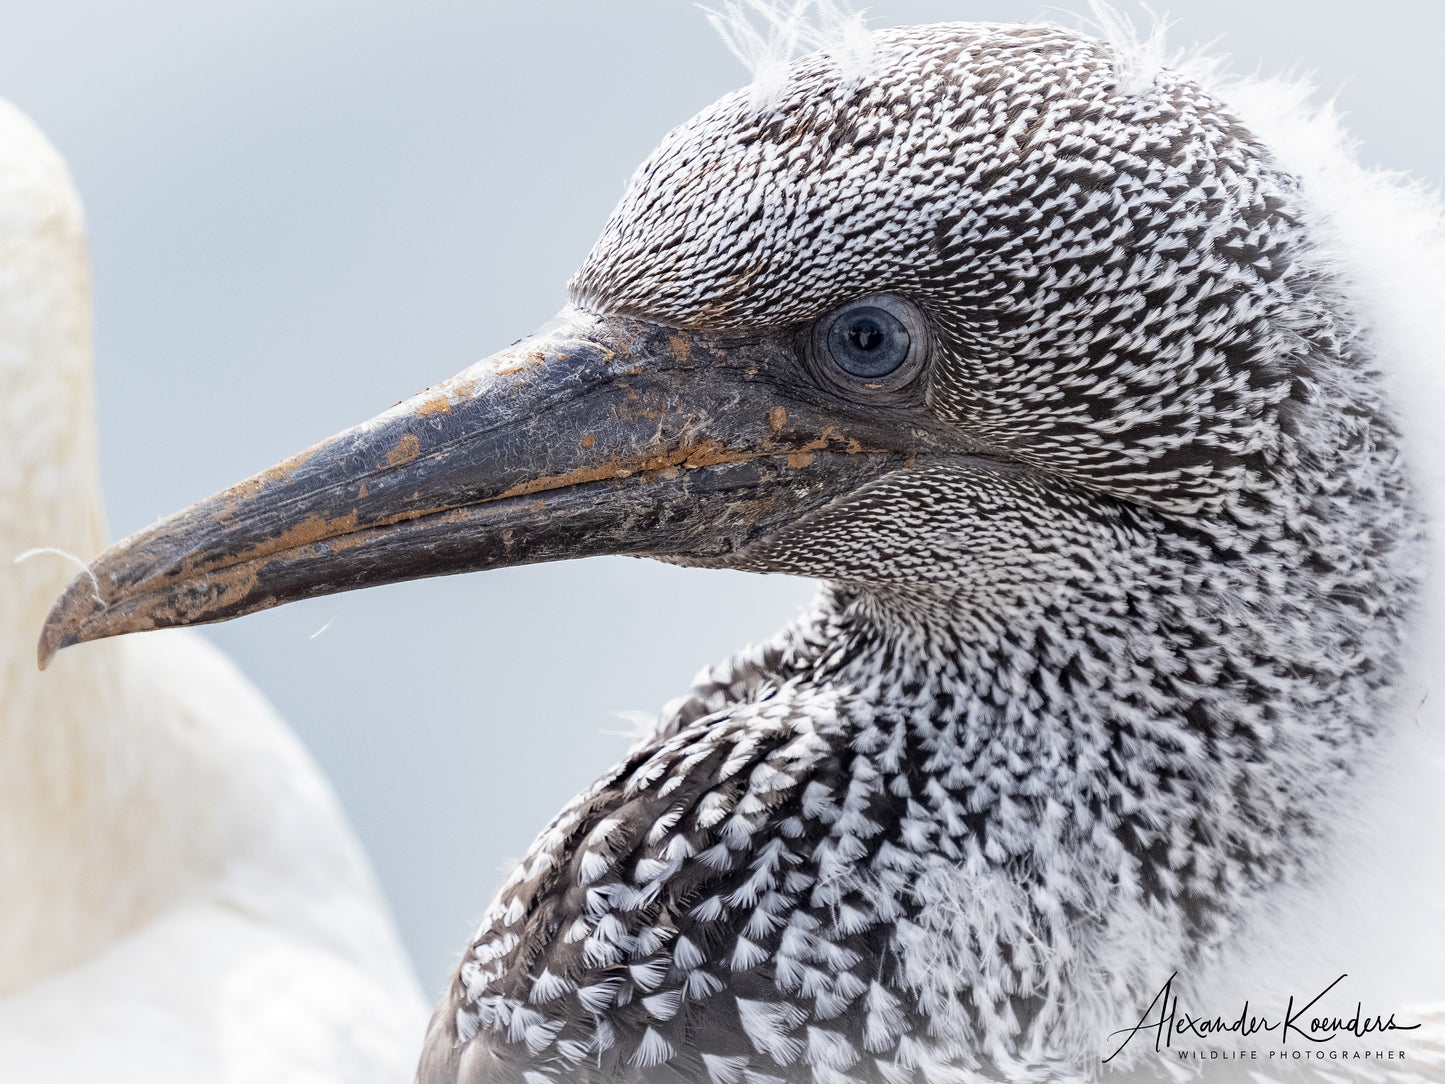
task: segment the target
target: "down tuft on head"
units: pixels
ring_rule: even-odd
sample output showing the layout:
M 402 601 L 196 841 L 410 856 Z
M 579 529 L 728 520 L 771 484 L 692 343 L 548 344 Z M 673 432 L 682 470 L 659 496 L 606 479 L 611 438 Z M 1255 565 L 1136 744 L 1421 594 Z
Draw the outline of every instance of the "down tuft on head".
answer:
M 872 41 L 862 13 L 854 12 L 844 0 L 726 0 L 721 10 L 704 7 L 708 20 L 727 45 L 754 77 L 748 89 L 752 106 L 765 111 L 773 106 L 787 81 L 790 61 L 807 52 L 822 51 L 839 67 L 845 83 L 860 82 L 868 77 L 874 57 Z
M 1178 67 L 1180 58 L 1170 56 L 1166 44 L 1168 21 L 1145 8 L 1149 20 L 1147 32 L 1141 32 L 1128 15 L 1101 0 L 1088 0 L 1093 25 L 1088 28 L 1112 50 L 1114 71 L 1118 90 L 1122 95 L 1133 96 L 1146 93 L 1153 87 L 1156 77 L 1167 67 Z

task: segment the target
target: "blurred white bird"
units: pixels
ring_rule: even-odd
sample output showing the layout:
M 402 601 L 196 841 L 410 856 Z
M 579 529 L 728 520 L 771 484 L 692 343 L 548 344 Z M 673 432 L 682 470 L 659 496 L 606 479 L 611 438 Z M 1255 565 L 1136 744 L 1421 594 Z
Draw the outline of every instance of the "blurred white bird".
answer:
M 74 571 L 56 555 L 11 560 L 34 546 L 91 554 L 104 542 L 90 382 L 90 283 L 81 209 L 64 163 L 42 135 L 15 107 L 0 101 L 0 557 L 0 983 L 0 1081 L 15 1082 L 372 1082 L 410 1078 L 427 1010 L 368 863 L 327 784 L 287 727 L 228 661 L 190 633 L 112 642 L 66 656 L 53 676 L 36 672 L 32 641 L 52 599 Z

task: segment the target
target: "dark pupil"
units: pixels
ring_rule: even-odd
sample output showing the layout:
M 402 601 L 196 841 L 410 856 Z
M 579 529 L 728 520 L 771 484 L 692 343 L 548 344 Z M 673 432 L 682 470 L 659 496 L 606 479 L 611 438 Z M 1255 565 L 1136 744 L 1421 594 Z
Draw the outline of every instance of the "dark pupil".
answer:
M 838 315 L 828 332 L 828 349 L 835 364 L 851 376 L 864 379 L 876 379 L 894 372 L 908 357 L 910 346 L 909 333 L 903 323 L 887 310 L 877 306 L 862 306 Z
M 883 344 L 885 337 L 885 332 L 874 320 L 863 318 L 853 322 L 849 328 L 847 335 L 852 345 L 857 349 L 864 352 L 873 351 Z

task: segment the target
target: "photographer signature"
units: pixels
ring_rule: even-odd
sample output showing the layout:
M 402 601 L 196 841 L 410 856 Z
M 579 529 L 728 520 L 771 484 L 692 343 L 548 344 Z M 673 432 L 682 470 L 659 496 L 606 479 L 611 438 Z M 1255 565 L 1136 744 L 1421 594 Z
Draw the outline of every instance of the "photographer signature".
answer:
M 1135 1025 L 1109 1033 L 1108 1037 L 1125 1036 L 1103 1061 L 1107 1063 L 1120 1053 L 1140 1034 L 1152 1032 L 1155 1052 L 1171 1047 L 1175 1038 L 1204 1039 L 1221 1033 L 1242 1037 L 1277 1032 L 1281 1045 L 1288 1045 L 1292 1036 L 1315 1044 L 1328 1043 L 1344 1033 L 1358 1037 L 1385 1032 L 1416 1030 L 1422 1025 L 1397 1023 L 1394 1015 L 1366 1014 L 1361 1003 L 1357 1002 L 1353 1016 L 1327 1015 L 1309 1015 L 1316 1005 L 1349 976 L 1342 974 L 1311 999 L 1296 1008 L 1296 998 L 1291 995 L 1283 1015 L 1276 1017 L 1252 1011 L 1247 1000 L 1236 1016 L 1194 1014 L 1181 1009 L 1178 996 L 1173 994 L 1172 985 L 1178 975 L 1174 972 L 1154 997 Z

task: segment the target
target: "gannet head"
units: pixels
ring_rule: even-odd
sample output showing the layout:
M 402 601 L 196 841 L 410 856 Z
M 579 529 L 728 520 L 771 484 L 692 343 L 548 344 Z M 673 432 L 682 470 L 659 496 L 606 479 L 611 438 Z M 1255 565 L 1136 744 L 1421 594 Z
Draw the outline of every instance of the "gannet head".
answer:
M 1397 614 L 1408 588 L 1384 569 L 1413 531 L 1389 413 L 1358 356 L 1353 319 L 1308 246 L 1294 182 L 1220 103 L 1177 73 L 1124 80 L 1109 46 L 1057 28 L 958 24 L 874 32 L 864 61 L 820 52 L 795 62 L 768 95 L 738 91 L 672 132 L 642 166 L 569 288 L 569 304 L 552 324 L 439 385 L 111 548 L 55 606 L 40 643 L 41 664 L 60 646 L 126 631 L 221 620 L 300 598 L 429 575 L 597 554 L 636 554 L 685 563 L 805 573 L 908 598 L 940 595 L 987 623 L 1045 603 L 1161 534 L 1206 538 L 1217 554 L 1351 565 L 1351 547 Z M 1328 498 L 1353 509 L 1339 533 L 1275 531 L 1259 508 L 1299 488 L 1300 472 L 1323 476 L 1352 448 L 1360 453 Z
M 896 734 L 941 720 L 914 768 L 960 843 L 940 882 L 911 885 L 908 905 L 957 924 L 915 927 L 942 949 L 907 953 L 887 980 L 910 990 L 950 1057 L 970 1052 L 972 1022 L 948 1017 L 965 991 L 997 1039 L 1030 1027 L 1065 1047 L 1119 991 L 1144 991 L 1148 967 L 1219 942 L 1246 905 L 1309 861 L 1351 760 L 1380 722 L 1416 581 L 1420 528 L 1390 415 L 1356 313 L 1311 241 L 1297 184 L 1224 106 L 1177 72 L 1124 73 L 1110 47 L 1058 28 L 954 24 L 880 32 L 846 58 L 824 51 L 795 61 L 767 91 L 731 94 L 671 134 L 639 170 L 550 325 L 445 382 L 111 548 L 55 605 L 40 642 L 41 663 L 66 644 L 143 629 L 222 620 L 301 598 L 430 575 L 598 554 L 813 575 L 840 583 L 874 625 L 855 636 L 851 689 L 900 695 L 831 708 L 838 742 L 884 718 Z M 584 894 L 549 852 L 536 865 L 557 908 L 528 928 L 532 882 L 517 887 L 517 940 L 489 945 L 437 1016 L 444 1071 L 490 1055 L 459 1053 L 495 980 L 512 996 L 534 981 L 530 937 L 547 942 Z M 972 845 L 999 892 L 980 903 L 953 876 Z M 1040 952 L 1036 967 L 1014 961 L 999 916 Z M 868 943 L 870 976 L 900 958 L 884 932 Z M 869 647 L 923 627 L 931 653 Z M 653 1066 L 675 1045 L 637 1042 L 630 1064 Z M 556 1056 L 577 1066 L 593 1046 Z

